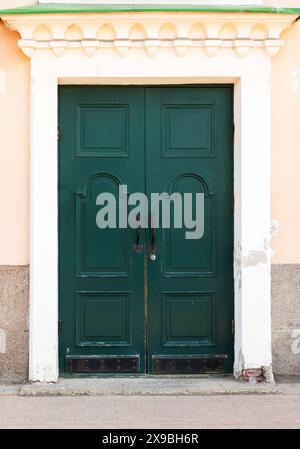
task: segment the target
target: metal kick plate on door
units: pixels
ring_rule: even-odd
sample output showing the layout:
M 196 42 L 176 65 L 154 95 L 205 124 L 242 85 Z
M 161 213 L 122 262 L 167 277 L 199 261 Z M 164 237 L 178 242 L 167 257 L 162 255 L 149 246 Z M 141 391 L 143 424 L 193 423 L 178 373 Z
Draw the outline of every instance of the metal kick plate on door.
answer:
M 168 374 L 193 374 L 216 373 L 223 373 L 225 370 L 225 360 L 228 356 L 204 357 L 164 357 L 154 356 L 152 360 L 153 364 L 153 370 L 155 373 Z
M 66 357 L 66 368 L 67 372 L 80 373 L 139 373 L 139 357 L 135 356 L 131 357 L 125 357 L 111 356 L 109 357 Z

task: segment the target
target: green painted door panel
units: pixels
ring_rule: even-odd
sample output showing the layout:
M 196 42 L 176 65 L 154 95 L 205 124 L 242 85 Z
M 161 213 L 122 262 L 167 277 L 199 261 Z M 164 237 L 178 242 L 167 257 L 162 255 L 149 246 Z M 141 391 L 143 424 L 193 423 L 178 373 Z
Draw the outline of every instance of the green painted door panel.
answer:
M 65 86 L 60 88 L 59 215 L 59 263 L 60 319 L 62 323 L 60 341 L 60 371 L 86 373 L 176 373 L 227 372 L 232 370 L 233 260 L 233 222 L 232 199 L 233 178 L 232 133 L 232 88 L 227 86 L 208 87 L 128 87 Z M 134 229 L 98 229 L 95 218 L 100 207 L 96 205 L 97 194 L 108 191 L 118 197 L 119 184 L 128 185 L 128 193 L 145 192 L 150 200 L 151 193 L 203 193 L 205 199 L 204 234 L 201 239 L 185 239 L 186 229 L 149 229 L 141 232 L 142 252 L 134 251 L 137 235 Z M 156 261 L 150 260 L 151 244 L 155 244 Z
M 196 372 L 201 367 L 202 372 L 217 371 L 232 371 L 232 365 L 233 265 L 233 217 L 232 200 L 233 196 L 232 112 L 232 91 L 230 87 L 161 87 L 146 89 L 146 141 L 147 193 L 155 192 L 204 194 L 204 236 L 200 239 L 185 239 L 187 228 L 177 229 L 156 229 L 157 257 L 155 261 L 148 260 L 148 366 L 150 372 Z M 195 218 L 195 204 L 193 204 L 193 215 Z M 208 360 L 215 357 L 215 363 Z
M 144 88 L 88 87 L 77 87 L 69 86 L 60 88 L 60 129 L 59 188 L 60 252 L 59 256 L 60 276 L 60 315 L 61 323 L 60 368 L 62 372 L 68 371 L 68 358 L 76 357 L 74 370 L 85 372 L 96 370 L 99 363 L 104 372 L 145 372 L 144 291 L 144 269 L 143 252 L 137 253 L 133 250 L 137 231 L 130 229 L 99 229 L 96 225 L 96 216 L 99 208 L 96 204 L 97 195 L 102 192 L 113 193 L 117 199 L 119 184 L 127 184 L 130 191 L 144 191 Z M 89 364 L 84 362 L 83 357 L 91 357 Z M 101 356 L 101 363 L 92 360 Z M 118 362 L 114 366 L 112 358 L 117 358 Z

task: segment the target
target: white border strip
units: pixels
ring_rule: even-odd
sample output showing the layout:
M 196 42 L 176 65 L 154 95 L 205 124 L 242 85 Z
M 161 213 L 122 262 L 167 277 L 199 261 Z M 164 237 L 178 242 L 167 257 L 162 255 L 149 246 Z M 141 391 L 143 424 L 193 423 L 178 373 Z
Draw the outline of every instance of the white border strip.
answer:
M 32 94 L 31 141 L 31 256 L 30 327 L 30 381 L 55 382 L 58 377 L 58 339 L 57 330 L 58 308 L 58 248 L 57 159 L 57 84 L 136 84 L 219 83 L 234 82 L 236 132 L 234 152 L 235 228 L 235 318 L 236 324 L 235 347 L 235 372 L 238 376 L 242 369 L 271 366 L 270 262 L 268 250 L 270 219 L 270 59 L 263 53 L 240 59 L 233 53 L 221 58 L 196 58 L 190 53 L 182 59 L 171 51 L 154 60 L 146 56 L 120 58 L 111 53 L 100 57 L 86 58 L 80 51 L 71 57 L 58 59 L 47 53 L 36 54 L 31 63 Z M 121 78 L 114 76 L 123 73 Z

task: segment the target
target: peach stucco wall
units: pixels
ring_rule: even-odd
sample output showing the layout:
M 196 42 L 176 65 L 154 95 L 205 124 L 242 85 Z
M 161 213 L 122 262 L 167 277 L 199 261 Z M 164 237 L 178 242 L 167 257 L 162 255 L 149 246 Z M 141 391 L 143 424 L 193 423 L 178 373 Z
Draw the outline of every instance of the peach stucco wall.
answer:
M 300 136 L 299 132 L 300 124 L 300 21 L 282 35 L 285 42 L 284 47 L 273 61 L 272 80 L 272 217 L 279 221 L 279 231 L 273 239 L 273 247 L 276 252 L 273 258 L 273 263 L 300 263 L 300 241 L 299 237 L 300 223 Z
M 28 263 L 28 212 L 29 204 L 28 200 L 29 168 L 28 160 L 29 156 L 29 63 L 27 59 L 17 47 L 18 34 L 8 31 L 0 22 L 0 181 L 1 203 L 0 226 L 0 265 L 24 265 Z
M 0 184 L 1 198 L 0 243 L 0 265 L 24 265 L 28 262 L 29 161 L 29 61 L 17 47 L 18 34 L 8 31 L 0 22 Z M 299 141 L 300 113 L 300 22 L 284 33 L 285 46 L 273 60 L 272 83 L 272 118 L 273 122 L 272 139 L 272 219 L 279 221 L 279 230 L 273 238 L 273 263 L 300 263 L 300 240 L 297 233 L 300 228 L 300 145 Z M 277 6 L 287 6 L 300 7 L 300 0 L 269 1 L 265 0 L 265 4 Z M 0 0 L 0 8 L 10 6 L 12 1 Z M 15 0 L 13 5 L 34 3 L 35 1 Z

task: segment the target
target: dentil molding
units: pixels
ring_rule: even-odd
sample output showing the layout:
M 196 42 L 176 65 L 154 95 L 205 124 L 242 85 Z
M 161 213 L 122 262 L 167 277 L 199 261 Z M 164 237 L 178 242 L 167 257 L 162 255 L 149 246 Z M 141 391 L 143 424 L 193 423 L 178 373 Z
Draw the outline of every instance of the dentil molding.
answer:
M 203 48 L 209 56 L 214 56 L 219 49 L 226 48 L 230 49 L 242 57 L 254 48 L 264 50 L 271 57 L 276 55 L 283 43 L 280 35 L 298 16 L 291 14 L 233 13 L 184 13 L 180 12 L 162 13 L 146 13 L 139 13 L 40 14 L 16 15 L 1 16 L 7 26 L 20 34 L 19 46 L 28 57 L 32 57 L 36 51 L 50 51 L 57 57 L 68 51 L 81 49 L 89 58 L 98 51 L 102 51 L 109 48 L 115 50 L 120 56 L 124 56 L 133 47 L 141 47 L 152 57 L 162 48 L 172 46 L 179 56 L 183 56 L 191 47 Z

